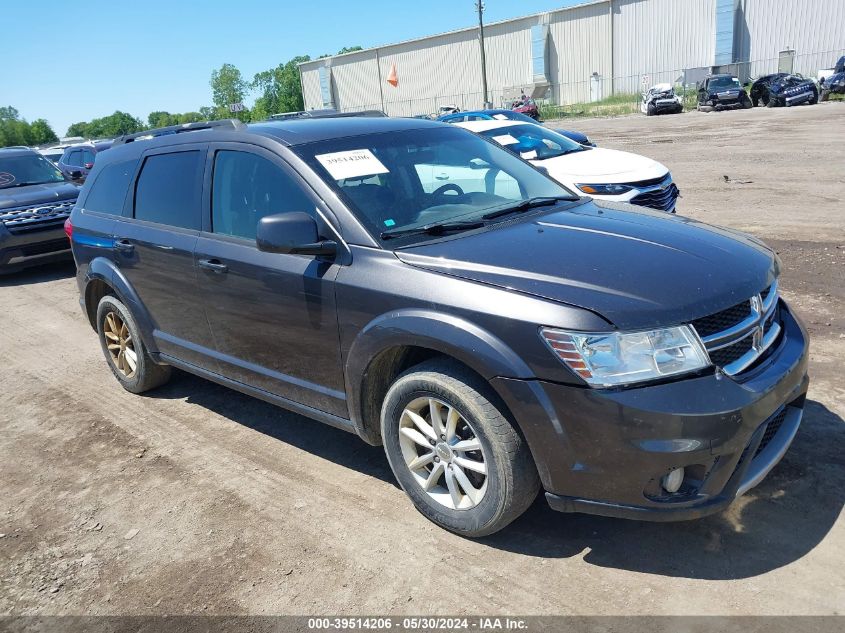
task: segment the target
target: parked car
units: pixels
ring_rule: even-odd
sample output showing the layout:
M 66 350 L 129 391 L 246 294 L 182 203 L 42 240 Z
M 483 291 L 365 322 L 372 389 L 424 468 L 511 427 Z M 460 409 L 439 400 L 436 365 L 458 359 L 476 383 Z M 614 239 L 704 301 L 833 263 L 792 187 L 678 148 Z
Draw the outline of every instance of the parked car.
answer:
M 758 239 L 675 216 L 579 197 L 510 152 L 457 126 L 411 119 L 344 118 L 242 124 L 229 121 L 149 132 L 149 141 L 127 136 L 98 160 L 69 221 L 83 311 L 97 332 L 107 364 L 124 389 L 138 394 L 166 382 L 173 366 L 348 431 L 384 449 L 395 476 L 415 506 L 434 523 L 465 536 L 482 536 L 503 528 L 532 504 L 540 487 L 555 510 L 654 520 L 692 519 L 719 511 L 760 481 L 784 455 L 800 425 L 807 386 L 807 332 L 777 290 L 780 260 Z M 476 179 L 443 183 L 437 175 L 455 167 L 471 170 Z
M 670 83 L 660 83 L 654 85 L 642 94 L 640 108 L 642 113 L 651 116 L 662 114 L 675 114 L 683 112 L 683 104 L 681 100 L 675 93 L 674 89 Z
M 729 74 L 718 74 L 707 77 L 698 84 L 698 111 L 704 111 L 743 108 L 751 108 L 753 105 L 745 90 L 740 83 L 736 76 Z
M 515 100 L 511 108 L 514 112 L 526 115 L 536 121 L 540 121 L 541 120 L 539 108 L 534 99 L 528 98 Z
M 56 147 L 51 147 L 37 150 L 40 154 L 49 160 L 53 163 L 57 165 L 64 153 L 65 146 L 54 146 Z
M 815 104 L 818 100 L 818 89 L 814 81 L 797 74 L 780 73 L 763 76 L 755 80 L 751 85 L 749 92 L 752 102 L 755 107 L 761 103 L 767 107 L 790 106 L 804 103 Z
M 439 117 L 437 120 L 446 123 L 463 123 L 467 121 L 521 121 L 524 123 L 537 123 L 530 116 L 509 110 L 502 109 L 498 110 L 474 110 L 467 112 L 459 112 Z M 589 138 L 586 134 L 572 130 L 566 130 L 554 129 L 558 134 L 562 134 L 566 137 L 582 145 L 597 146 Z
M 488 110 L 468 111 L 450 114 L 438 117 L 438 121 L 450 123 L 459 123 L 469 121 L 500 120 L 504 120 L 519 121 L 529 123 L 536 123 L 536 121 L 527 115 L 512 110 L 502 109 L 490 109 Z M 585 134 L 575 131 L 559 129 L 554 130 L 580 144 L 595 147 L 595 143 L 591 142 Z
M 553 178 L 571 190 L 597 198 L 653 208 L 674 214 L 679 192 L 668 169 L 654 160 L 635 154 L 609 149 L 585 147 L 554 131 L 534 123 L 525 123 L 514 121 L 477 121 L 456 124 L 497 142 L 509 151 L 543 169 Z M 444 183 L 464 178 L 467 168 L 462 167 L 446 170 L 438 176 Z
M 835 66 L 830 72 L 820 71 L 819 75 L 820 95 L 820 101 L 826 101 L 830 94 L 845 94 L 845 56 L 841 56 Z
M 65 149 L 62 156 L 58 162 L 58 166 L 63 174 L 71 178 L 76 182 L 80 184 L 84 182 L 94 165 L 97 154 L 107 150 L 111 147 L 113 140 L 104 140 L 95 142 L 72 145 Z M 72 172 L 78 174 L 75 178 L 71 176 Z
M 79 187 L 69 182 L 52 162 L 34 150 L 27 148 L 0 149 L 0 275 L 14 272 L 28 266 L 70 258 L 70 245 L 63 231 L 63 225 L 78 197 Z

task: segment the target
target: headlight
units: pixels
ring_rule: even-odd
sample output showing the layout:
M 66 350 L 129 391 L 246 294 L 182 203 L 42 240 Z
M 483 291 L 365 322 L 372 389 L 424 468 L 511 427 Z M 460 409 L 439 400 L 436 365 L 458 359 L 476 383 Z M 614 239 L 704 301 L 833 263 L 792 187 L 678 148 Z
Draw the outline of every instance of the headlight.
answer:
M 711 362 L 701 342 L 688 325 L 638 332 L 583 333 L 544 328 L 540 329 L 541 337 L 557 357 L 591 386 L 614 386 L 655 379 L 689 372 L 707 367 Z
M 582 192 L 593 195 L 620 195 L 630 191 L 634 188 L 628 185 L 614 184 L 578 184 L 576 185 Z

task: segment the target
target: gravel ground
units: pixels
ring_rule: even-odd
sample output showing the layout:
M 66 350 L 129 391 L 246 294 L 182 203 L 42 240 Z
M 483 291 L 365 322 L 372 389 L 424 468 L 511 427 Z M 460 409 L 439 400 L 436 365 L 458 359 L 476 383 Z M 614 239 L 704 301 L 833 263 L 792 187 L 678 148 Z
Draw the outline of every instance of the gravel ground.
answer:
M 355 437 L 184 374 L 145 398 L 123 392 L 106 367 L 95 336 L 80 313 L 71 266 L 41 268 L 0 280 L 0 573 L 0 614 L 313 614 L 841 614 L 845 600 L 845 523 L 840 516 L 845 498 L 845 389 L 841 377 L 845 352 L 845 102 L 797 108 L 564 122 L 587 133 L 602 146 L 646 154 L 670 166 L 683 194 L 678 211 L 695 218 L 750 231 L 776 247 L 784 263 L 783 293 L 806 321 L 812 335 L 811 384 L 805 421 L 790 452 L 768 478 L 724 513 L 692 523 L 656 524 L 552 513 L 541 500 L 504 532 L 480 541 L 465 540 L 432 526 L 416 513 L 394 482 L 381 449 L 368 447 Z

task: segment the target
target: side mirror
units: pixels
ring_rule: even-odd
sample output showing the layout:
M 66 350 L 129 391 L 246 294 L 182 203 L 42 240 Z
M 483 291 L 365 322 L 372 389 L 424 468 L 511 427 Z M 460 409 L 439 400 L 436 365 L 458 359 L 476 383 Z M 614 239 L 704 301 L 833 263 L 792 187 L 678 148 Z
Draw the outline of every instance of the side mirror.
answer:
M 317 223 L 313 217 L 303 212 L 288 212 L 263 217 L 258 223 L 256 238 L 257 246 L 259 251 L 284 254 L 297 254 L 319 256 L 329 256 L 337 253 L 337 245 L 335 241 L 320 240 Z
M 73 180 L 77 180 L 82 178 L 83 177 L 83 173 L 79 170 L 71 170 L 69 173 L 69 177 Z

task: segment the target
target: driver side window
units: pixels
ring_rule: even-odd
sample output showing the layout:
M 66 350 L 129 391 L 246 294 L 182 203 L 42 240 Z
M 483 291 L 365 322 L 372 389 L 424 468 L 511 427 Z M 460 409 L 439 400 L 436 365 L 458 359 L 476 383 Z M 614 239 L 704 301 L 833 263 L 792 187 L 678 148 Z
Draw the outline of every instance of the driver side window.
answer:
M 313 214 L 314 204 L 300 186 L 281 168 L 265 158 L 248 152 L 221 150 L 215 154 L 212 193 L 212 231 L 217 233 L 254 240 L 258 223 L 263 216 L 293 211 L 300 211 Z

